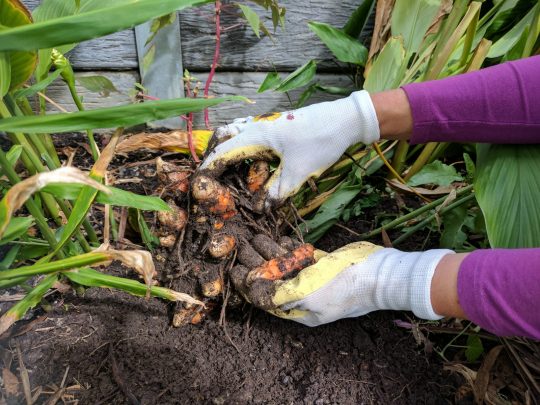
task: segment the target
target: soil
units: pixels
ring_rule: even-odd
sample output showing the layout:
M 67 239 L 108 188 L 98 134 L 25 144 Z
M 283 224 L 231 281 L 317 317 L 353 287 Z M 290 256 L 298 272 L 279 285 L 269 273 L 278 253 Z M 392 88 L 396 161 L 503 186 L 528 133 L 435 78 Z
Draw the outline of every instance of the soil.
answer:
M 196 403 L 223 404 L 284 404 L 309 403 L 322 404 L 421 403 L 434 404 L 455 402 L 455 393 L 463 382 L 462 378 L 443 370 L 442 360 L 436 353 L 418 345 L 410 330 L 396 326 L 395 320 L 411 321 L 412 315 L 400 312 L 377 312 L 355 319 L 348 319 L 315 328 L 310 328 L 271 316 L 247 304 L 225 311 L 224 322 L 220 322 L 220 307 L 215 308 L 200 324 L 173 328 L 171 322 L 174 305 L 155 299 L 147 300 L 116 291 L 92 288 L 79 297 L 73 291 L 48 297 L 48 304 L 39 307 L 15 327 L 10 336 L 0 341 L 0 357 L 4 367 L 19 376 L 15 348 L 20 347 L 32 389 L 43 387 L 37 403 L 46 403 L 65 381 L 63 401 L 75 400 L 80 404 L 173 404 Z M 336 226 L 318 243 L 318 247 L 329 251 L 355 240 L 354 232 L 361 233 L 371 229 L 376 212 L 392 212 L 398 209 L 394 201 L 390 201 L 343 225 L 350 230 Z M 174 260 L 166 261 L 166 250 L 156 253 L 158 269 L 164 277 L 175 273 Z M 410 241 L 404 250 L 429 247 L 433 244 L 420 239 Z M 128 270 L 114 265 L 106 269 L 108 273 L 126 275 Z M 179 285 L 190 285 L 187 275 L 179 278 Z M 21 394 L 7 403 L 25 403 Z M 139 173 L 122 173 L 122 177 L 137 177 Z M 139 184 L 140 193 L 153 189 Z M 139 156 L 134 161 L 143 161 L 149 157 Z

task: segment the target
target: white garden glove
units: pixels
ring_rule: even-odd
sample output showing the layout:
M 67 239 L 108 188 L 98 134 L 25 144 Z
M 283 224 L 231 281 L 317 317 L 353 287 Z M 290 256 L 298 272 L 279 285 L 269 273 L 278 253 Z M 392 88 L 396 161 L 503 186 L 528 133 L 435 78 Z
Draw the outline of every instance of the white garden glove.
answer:
M 281 281 L 258 280 L 250 285 L 246 284 L 240 286 L 247 298 L 255 304 L 280 317 L 293 320 L 309 326 L 316 326 L 344 318 L 360 316 L 376 310 L 410 310 L 421 319 L 432 320 L 443 318 L 434 312 L 430 297 L 431 283 L 435 269 L 443 256 L 454 252 L 441 249 L 422 252 L 404 252 L 391 248 L 383 248 L 367 242 L 357 242 L 346 246 L 322 257 L 314 264 L 304 269 L 293 279 Z M 233 275 L 233 281 L 238 285 L 238 275 Z M 264 289 L 268 292 L 266 298 L 260 291 Z
M 206 158 L 201 166 L 201 170 L 208 169 L 219 175 L 230 164 L 236 163 L 248 158 L 265 159 L 277 156 L 281 161 L 278 168 L 265 186 L 266 200 L 265 207 L 268 208 L 281 202 L 299 190 L 303 183 L 311 177 L 319 176 L 342 156 L 348 147 L 357 143 L 370 144 L 380 139 L 379 126 L 375 110 L 369 94 L 365 90 L 352 93 L 349 97 L 335 101 L 316 104 L 293 111 L 267 114 L 261 116 L 238 119 L 231 124 L 215 130 L 218 140 L 232 138 L 218 145 Z

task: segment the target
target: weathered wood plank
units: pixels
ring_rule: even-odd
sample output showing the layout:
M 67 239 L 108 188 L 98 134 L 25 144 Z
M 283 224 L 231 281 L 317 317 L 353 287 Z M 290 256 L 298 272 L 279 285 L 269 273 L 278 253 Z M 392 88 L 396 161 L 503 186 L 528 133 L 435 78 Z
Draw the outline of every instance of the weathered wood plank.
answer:
M 256 115 L 271 111 L 282 111 L 292 108 L 286 95 L 269 91 L 258 95 L 257 90 L 265 77 L 266 73 L 218 73 L 215 77 L 212 88 L 213 95 L 243 95 L 253 100 L 256 104 L 231 103 L 222 105 L 212 109 L 210 115 L 211 121 L 214 126 L 229 122 L 235 118 L 250 115 Z M 135 71 L 128 72 L 95 72 L 90 74 L 102 74 L 110 79 L 121 93 L 111 93 L 107 98 L 80 87 L 78 89 L 84 100 L 85 106 L 89 109 L 99 108 L 132 102 L 128 94 L 135 82 L 139 81 L 139 74 Z M 76 108 L 65 85 L 60 81 L 56 81 L 49 89 L 47 93 L 50 97 L 69 111 L 75 111 Z M 322 74 L 318 76 L 320 83 L 324 85 L 345 87 L 350 85 L 349 78 L 332 74 Z M 338 98 L 327 94 L 319 93 L 310 98 L 309 104 Z M 204 125 L 202 113 L 196 113 L 195 118 L 195 126 L 200 128 Z M 291 95 L 294 101 L 298 96 L 300 91 L 293 91 Z M 204 74 L 199 74 L 198 78 L 203 81 L 207 78 Z M 55 111 L 54 107 L 49 104 L 49 110 Z M 91 73 L 78 73 L 78 75 L 87 75 Z
M 248 25 L 244 24 L 227 32 L 227 28 L 243 22 L 237 9 L 226 8 L 222 14 L 222 26 L 226 31 L 222 34 L 220 69 L 238 71 L 271 71 L 275 68 L 281 71 L 292 71 L 310 59 L 318 59 L 323 61 L 319 64 L 319 70 L 336 71 L 336 66 L 330 53 L 313 32 L 306 26 L 309 21 L 327 22 L 337 27 L 343 26 L 353 11 L 359 4 L 359 0 L 328 1 L 324 0 L 301 0 L 297 1 L 280 1 L 286 8 L 286 32 L 278 28 L 275 38 L 275 45 L 270 38 L 258 39 Z M 209 4 L 199 8 L 182 11 L 180 15 L 184 66 L 191 71 L 207 71 L 213 58 L 215 27 L 213 20 L 213 5 Z M 263 9 L 256 7 L 259 15 L 269 15 Z M 273 25 L 268 18 L 264 24 L 270 29 Z
M 137 52 L 136 48 L 134 30 L 126 30 L 97 39 L 86 41 L 78 45 L 74 50 L 69 53 L 69 59 L 76 70 L 129 70 L 138 68 Z M 41 2 L 41 0 L 24 0 L 22 1 L 30 10 L 34 10 Z
M 358 4 L 358 0 L 345 0 L 337 2 L 322 0 L 302 0 L 294 2 L 282 2 L 287 9 L 286 20 L 286 31 L 279 29 L 274 37 L 275 44 L 268 38 L 258 39 L 247 24 L 243 24 L 238 10 L 227 6 L 222 14 L 222 25 L 225 31 L 222 36 L 222 48 L 220 66 L 221 71 L 267 71 L 275 68 L 281 71 L 291 71 L 310 59 L 318 59 L 323 61 L 318 65 L 321 71 L 338 71 L 329 52 L 307 25 L 312 20 L 329 23 L 338 27 L 343 26 L 352 12 Z M 133 30 L 128 30 L 98 39 L 83 42 L 71 52 L 70 59 L 76 70 L 129 70 L 137 68 L 137 54 Z M 213 58 L 215 39 L 215 28 L 213 20 L 213 5 L 209 4 L 202 7 L 186 9 L 179 14 L 182 34 L 182 56 L 184 67 L 191 71 L 208 71 Z M 41 0 L 24 0 L 32 10 Z M 264 10 L 257 8 L 260 15 L 268 15 Z M 268 19 L 265 24 L 271 29 L 272 22 Z M 242 25 L 227 31 L 227 28 L 240 24 Z
M 152 94 L 156 97 L 164 99 L 180 98 L 184 96 L 183 75 L 183 69 L 181 57 L 181 43 L 180 30 L 178 18 L 173 23 L 161 29 L 147 45 L 147 41 L 152 37 L 151 27 L 152 23 L 148 22 L 135 27 L 135 33 L 139 63 L 139 70 L 143 86 Z M 173 117 L 148 124 L 152 127 L 164 127 L 170 129 L 180 129 L 185 127 L 184 121 L 179 117 Z M 149 66 L 145 66 L 144 58 L 149 52 L 154 52 L 154 57 Z

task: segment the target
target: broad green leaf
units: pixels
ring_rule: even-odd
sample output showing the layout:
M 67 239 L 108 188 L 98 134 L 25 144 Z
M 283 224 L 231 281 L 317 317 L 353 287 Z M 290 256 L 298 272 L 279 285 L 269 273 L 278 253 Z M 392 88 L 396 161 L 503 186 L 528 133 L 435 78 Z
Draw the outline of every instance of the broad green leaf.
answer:
M 119 92 L 112 82 L 105 76 L 95 75 L 97 76 L 77 76 L 76 81 L 82 86 L 88 90 L 94 92 L 100 93 L 102 96 L 107 97 L 109 96 L 111 92 Z
M 408 54 L 417 52 L 422 42 L 425 35 L 435 18 L 441 4 L 440 0 L 396 0 L 392 13 L 391 22 L 391 30 L 392 36 L 401 36 L 403 39 L 403 45 Z
M 533 22 L 534 16 L 540 6 L 540 4 L 538 4 L 532 8 L 522 20 L 509 31 L 494 43 L 491 47 L 487 57 L 490 58 L 494 58 L 502 56 L 511 50 L 521 38 L 523 30 Z
M 403 42 L 401 38 L 393 37 L 387 42 L 382 50 L 375 60 L 368 73 L 363 87 L 370 92 L 378 92 L 394 88 L 398 84 L 400 78 L 397 77 L 399 73 L 399 68 L 402 64 L 405 58 L 405 50 L 403 46 Z
M 123 127 L 127 127 L 152 121 L 202 110 L 208 107 L 214 106 L 226 101 L 247 101 L 245 97 L 235 96 L 221 98 L 207 99 L 194 99 L 188 98 L 154 101 L 115 107 L 49 115 L 28 117 L 14 117 L 0 120 L 0 131 L 34 133 L 55 133 L 84 131 L 89 129 Z
M 517 248 L 540 247 L 540 204 L 538 204 L 538 195 L 540 195 L 540 145 L 495 145 L 479 144 L 477 148 L 477 160 L 475 186 L 476 197 L 484 215 L 488 237 L 491 247 L 496 248 Z
M 358 6 L 350 17 L 343 29 L 344 32 L 354 38 L 358 38 L 362 32 L 376 3 L 375 0 L 362 0 Z
M 441 186 L 448 186 L 455 181 L 462 181 L 463 177 L 457 173 L 456 169 L 452 166 L 447 165 L 437 160 L 426 165 L 407 182 L 411 186 L 416 186 L 430 184 Z
M 11 73 L 10 54 L 7 52 L 0 52 L 0 100 L 6 95 L 10 88 L 11 82 Z
M 16 98 L 30 97 L 45 89 L 61 75 L 63 69 L 57 69 L 51 73 L 44 79 L 33 85 L 27 88 L 20 89 L 14 92 L 13 96 Z
M 113 2 L 107 1 L 91 2 L 92 7 L 85 8 L 85 2 L 81 2 L 81 8 L 79 13 L 16 28 L 0 31 L 0 51 L 9 50 L 32 50 L 56 47 L 60 45 L 71 44 L 98 37 L 129 28 L 144 22 L 184 8 L 205 3 L 210 0 L 117 0 Z
M 478 335 L 469 335 L 467 339 L 467 347 L 465 351 L 465 355 L 468 362 L 473 362 L 477 361 L 484 352 L 484 348 L 481 340 Z
M 307 85 L 314 78 L 316 71 L 317 65 L 315 61 L 311 60 L 296 70 L 283 80 L 279 86 L 275 89 L 276 91 L 285 92 Z
M 459 249 L 463 247 L 463 243 L 467 240 L 467 236 L 463 230 L 467 216 L 467 208 L 464 206 L 458 206 L 442 216 L 443 227 L 443 231 L 441 235 L 439 243 L 441 248 L 454 249 Z
M 16 217 L 11 219 L 4 233 L 0 239 L 0 246 L 5 244 L 27 233 L 28 229 L 33 225 L 34 219 L 31 217 Z
M 262 83 L 257 91 L 257 93 L 261 93 L 275 88 L 278 86 L 281 81 L 281 79 L 278 73 L 276 72 L 269 72 Z
M 237 4 L 238 6 L 241 10 L 249 24 L 252 29 L 257 37 L 260 38 L 260 19 L 256 12 L 250 7 L 246 5 L 242 4 Z
M 505 0 L 507 1 L 502 1 L 498 11 L 495 16 L 491 20 L 485 35 L 487 39 L 496 40 L 501 33 L 505 33 L 519 22 L 530 10 L 537 2 L 537 0 Z
M 15 89 L 27 81 L 31 77 L 37 63 L 37 53 L 30 49 L 23 49 L 15 47 L 5 53 L 0 51 L 0 95 L 5 95 L 6 80 L 7 70 L 9 70 L 10 80 L 9 89 Z M 0 35 L 15 30 L 30 26 L 32 22 L 31 14 L 19 0 L 0 0 L 0 25 L 3 27 L 0 31 Z M 9 68 L 6 66 L 9 60 Z M 2 41 L 0 40 L 0 48 Z
M 158 197 L 141 195 L 117 188 L 109 186 L 105 186 L 110 191 L 110 195 L 99 191 L 94 201 L 101 204 L 107 204 L 122 207 L 130 207 L 142 210 L 155 211 L 170 211 L 169 207 L 163 200 Z M 46 192 L 63 199 L 71 200 L 75 200 L 84 186 L 76 184 L 51 184 L 43 188 L 41 192 Z
M 364 66 L 366 62 L 368 54 L 367 48 L 361 44 L 358 40 L 352 37 L 340 30 L 335 28 L 328 24 L 315 22 L 308 23 L 310 28 L 322 41 L 330 50 L 339 61 L 351 63 Z

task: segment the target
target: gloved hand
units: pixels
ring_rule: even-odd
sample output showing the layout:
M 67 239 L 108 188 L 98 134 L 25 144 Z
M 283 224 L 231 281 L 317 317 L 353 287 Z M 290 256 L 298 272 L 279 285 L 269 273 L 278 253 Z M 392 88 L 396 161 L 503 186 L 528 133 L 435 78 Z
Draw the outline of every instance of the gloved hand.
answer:
M 247 158 L 266 159 L 277 156 L 281 161 L 279 167 L 265 185 L 266 200 L 264 205 L 266 209 L 278 204 L 296 192 L 308 178 L 319 176 L 342 156 L 348 147 L 361 142 L 369 145 L 380 138 L 379 126 L 375 110 L 369 94 L 365 91 L 353 92 L 349 97 L 335 101 L 316 104 L 296 110 L 283 113 L 273 113 L 260 116 L 237 119 L 232 124 L 216 129 L 217 141 L 229 139 L 218 145 L 206 158 L 199 169 L 203 170 L 207 169 L 218 175 L 227 165 L 239 162 Z
M 443 318 L 433 311 L 430 297 L 431 283 L 435 269 L 444 256 L 454 252 L 443 249 L 409 253 L 390 248 L 383 248 L 367 242 L 359 242 L 351 244 L 319 258 L 316 263 L 301 270 L 296 277 L 286 280 L 271 281 L 260 278 L 253 281 L 253 272 L 241 265 L 233 269 L 232 279 L 236 287 L 254 304 L 280 317 L 293 320 L 309 326 L 317 326 L 343 318 L 360 316 L 376 310 L 409 310 L 422 319 L 433 320 Z

